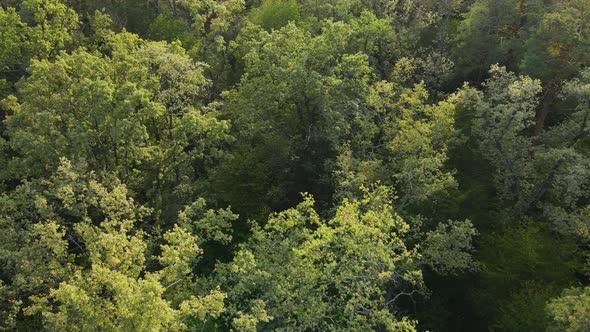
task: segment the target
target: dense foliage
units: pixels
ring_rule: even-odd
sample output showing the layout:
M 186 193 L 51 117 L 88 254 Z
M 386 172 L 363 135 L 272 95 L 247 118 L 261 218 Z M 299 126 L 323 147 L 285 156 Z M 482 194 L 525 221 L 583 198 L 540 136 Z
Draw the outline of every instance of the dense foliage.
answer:
M 0 0 L 0 330 L 41 331 L 589 331 L 590 322 L 590 0 L 52 0 Z

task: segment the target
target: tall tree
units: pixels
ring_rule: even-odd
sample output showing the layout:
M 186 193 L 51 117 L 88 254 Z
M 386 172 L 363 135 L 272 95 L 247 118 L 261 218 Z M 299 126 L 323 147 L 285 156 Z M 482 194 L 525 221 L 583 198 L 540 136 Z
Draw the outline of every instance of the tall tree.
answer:
M 563 1 L 556 5 L 557 9 L 552 12 L 545 13 L 539 23 L 532 32 L 526 46 L 526 51 L 521 63 L 522 70 L 527 74 L 542 80 L 544 84 L 544 92 L 542 105 L 537 112 L 535 132 L 538 136 L 544 128 L 547 116 L 555 106 L 556 100 L 565 81 L 574 77 L 579 74 L 580 70 L 590 65 L 590 5 L 590 1 L 584 0 Z
M 101 47 L 110 55 L 80 49 L 70 54 L 64 52 L 54 61 L 43 60 L 35 61 L 29 69 L 30 76 L 19 82 L 17 96 L 11 96 L 3 102 L 10 112 L 6 122 L 9 147 L 17 155 L 6 163 L 3 180 L 44 176 L 65 156 L 74 162 L 88 164 L 90 169 L 100 173 L 114 173 L 142 198 L 161 209 L 166 202 L 193 197 L 198 188 L 193 184 L 204 179 L 206 165 L 220 157 L 223 144 L 229 140 L 228 123 L 217 119 L 214 106 L 208 107 L 201 102 L 208 86 L 200 64 L 193 62 L 178 44 L 146 42 L 131 34 L 111 34 L 107 44 Z
M 584 146 L 589 133 L 588 82 L 588 74 L 584 73 L 583 78 L 571 81 L 566 84 L 564 98 L 572 98 L 575 109 L 564 122 L 545 133 L 540 138 L 532 135 L 530 130 L 535 125 L 535 111 L 539 105 L 539 94 L 542 90 L 540 81 L 508 72 L 502 67 L 493 66 L 490 72 L 491 77 L 485 84 L 486 91 L 483 93 L 468 89 L 464 90 L 463 95 L 476 101 L 473 105 L 475 118 L 473 131 L 480 141 L 480 154 L 490 161 L 495 168 L 494 177 L 497 189 L 505 203 L 506 220 L 513 220 L 528 215 L 541 215 L 560 232 L 586 238 L 588 233 L 588 225 L 585 218 L 579 218 L 583 213 L 588 195 L 587 186 L 589 177 L 587 152 Z
M 2 240 L 0 244 L 2 280 L 0 286 L 2 313 L 6 328 L 29 329 L 46 329 L 62 331 L 120 330 L 141 331 L 146 329 L 161 330 L 182 330 L 205 324 L 208 318 L 217 317 L 223 312 L 225 295 L 214 288 L 199 290 L 191 267 L 203 253 L 199 245 L 215 235 L 198 230 L 205 229 L 222 231 L 224 223 L 236 218 L 226 211 L 200 213 L 194 206 L 191 214 L 184 214 L 177 225 L 159 235 L 152 227 L 142 223 L 153 218 L 151 209 L 138 205 L 129 195 L 127 188 L 115 177 L 105 178 L 101 183 L 95 174 L 73 166 L 63 158 L 55 173 L 46 179 L 27 182 L 8 195 L 3 195 L 0 207 L 0 225 Z
M 239 312 L 246 312 L 263 301 L 268 316 L 258 322 L 259 329 L 304 330 L 384 330 L 414 331 L 416 322 L 403 314 L 400 304 L 409 298 L 427 294 L 422 275 L 422 266 L 430 266 L 441 273 L 451 273 L 473 269 L 473 263 L 469 255 L 474 230 L 469 222 L 451 222 L 441 225 L 437 230 L 423 233 L 400 217 L 392 207 L 390 199 L 391 192 L 384 187 L 378 187 L 371 191 L 366 191 L 363 198 L 343 201 L 332 218 L 323 221 L 313 208 L 314 200 L 308 196 L 296 207 L 272 216 L 264 227 L 256 227 L 252 237 L 237 254 L 233 262 L 219 268 L 218 273 L 231 305 L 228 312 L 239 317 Z M 423 241 L 416 243 L 417 237 Z

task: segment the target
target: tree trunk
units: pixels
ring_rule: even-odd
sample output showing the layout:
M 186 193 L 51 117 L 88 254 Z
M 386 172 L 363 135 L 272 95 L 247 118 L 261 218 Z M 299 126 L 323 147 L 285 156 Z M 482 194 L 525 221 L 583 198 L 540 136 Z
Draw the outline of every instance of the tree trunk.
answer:
M 555 99 L 557 95 L 558 91 L 559 81 L 553 80 L 549 82 L 547 90 L 544 97 L 541 109 L 537 112 L 536 119 L 536 124 L 535 128 L 534 135 L 537 136 L 542 132 L 546 118 Z

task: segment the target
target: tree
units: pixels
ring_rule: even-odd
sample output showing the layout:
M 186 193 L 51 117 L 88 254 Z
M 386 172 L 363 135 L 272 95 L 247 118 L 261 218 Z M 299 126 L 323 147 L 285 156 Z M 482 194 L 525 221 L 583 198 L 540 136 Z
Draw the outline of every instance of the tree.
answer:
M 21 56 L 21 45 L 24 43 L 23 38 L 23 30 L 25 29 L 25 25 L 21 20 L 14 7 L 10 7 L 6 10 L 0 6 L 0 27 L 3 32 L 3 37 L 0 46 L 2 50 L 0 54 L 0 69 L 3 73 L 2 78 L 2 84 L 6 85 L 6 71 L 9 71 L 19 60 Z
M 201 101 L 209 83 L 203 75 L 202 65 L 193 62 L 178 44 L 147 43 L 130 33 L 108 35 L 108 44 L 102 47 L 109 55 L 80 49 L 72 53 L 63 53 L 54 61 L 43 60 L 35 61 L 29 69 L 30 76 L 20 82 L 16 96 L 11 96 L 3 102 L 10 112 L 6 122 L 9 144 L 16 157 L 8 161 L 3 176 L 3 180 L 45 176 L 64 156 L 77 163 L 85 163 L 95 172 L 115 174 L 142 198 L 159 208 L 178 197 L 184 198 L 176 203 L 184 204 L 197 188 L 191 185 L 204 179 L 205 167 L 222 156 L 222 145 L 232 139 L 227 135 L 229 124 L 217 118 L 214 105 L 206 106 Z
M 485 78 L 485 74 L 490 65 L 497 63 L 507 66 L 509 70 L 516 70 L 526 48 L 524 46 L 531 32 L 542 18 L 544 13 L 549 10 L 557 1 L 524 0 L 514 1 L 477 0 L 473 3 L 464 17 L 459 26 L 457 54 L 459 65 L 463 70 L 465 76 L 480 81 Z
M 421 268 L 425 263 L 442 272 L 454 272 L 472 269 L 474 264 L 468 256 L 461 257 L 471 250 L 471 239 L 475 233 L 469 222 L 462 223 L 454 222 L 422 236 L 426 240 L 419 245 L 410 239 L 420 235 L 420 231 L 402 219 L 391 206 L 390 191 L 383 187 L 378 187 L 371 191 L 366 191 L 363 199 L 343 200 L 332 219 L 323 221 L 313 208 L 314 202 L 310 196 L 304 196 L 304 200 L 297 207 L 271 216 L 265 226 L 254 228 L 252 237 L 237 254 L 234 261 L 218 268 L 218 274 L 231 306 L 229 312 L 235 315 L 264 301 L 269 323 L 258 322 L 261 329 L 302 330 L 415 330 L 415 322 L 402 314 L 400 304 L 404 298 L 426 294 Z M 448 247 L 443 244 L 454 238 L 456 246 Z
M 551 321 L 546 314 L 546 302 L 560 294 L 562 289 L 576 284 L 576 271 L 580 270 L 581 254 L 574 240 L 561 236 L 556 236 L 547 226 L 535 221 L 518 226 L 507 225 L 482 236 L 479 246 L 478 257 L 481 262 L 481 271 L 474 292 L 475 306 L 481 316 L 488 320 L 488 324 L 493 330 L 504 331 L 545 330 Z
M 552 300 L 547 306 L 548 311 L 554 321 L 553 325 L 551 326 L 550 331 L 582 331 L 587 330 L 590 326 L 590 322 L 588 318 L 590 299 L 589 294 L 590 290 L 587 286 L 583 288 L 573 288 L 564 290 L 561 296 Z
M 255 24 L 262 26 L 265 30 L 269 31 L 273 29 L 278 29 L 286 25 L 291 21 L 295 22 L 300 19 L 299 7 L 296 1 L 292 0 L 285 2 L 281 0 L 264 0 L 259 7 L 251 11 L 250 16 L 250 20 Z
M 257 26 L 248 26 L 234 44 L 236 54 L 244 59 L 244 74 L 239 85 L 224 95 L 226 101 L 223 111 L 231 120 L 237 143 L 232 150 L 234 158 L 217 169 L 214 176 L 219 189 L 227 202 L 238 202 L 241 206 L 233 205 L 246 216 L 256 212 L 262 216 L 272 210 L 286 209 L 305 188 L 314 187 L 323 191 L 313 193 L 325 201 L 331 187 L 325 182 L 329 173 L 325 161 L 331 155 L 338 136 L 338 105 L 345 105 L 347 100 L 354 99 L 364 90 L 349 90 L 351 82 L 345 82 L 345 78 L 359 74 L 361 80 L 370 75 L 366 57 L 361 54 L 343 54 L 350 40 L 350 27 L 340 24 L 329 25 L 326 29 L 326 34 L 312 38 L 310 34 L 292 23 L 270 33 Z M 316 183 L 326 184 L 321 187 L 313 185 Z M 354 94 L 346 96 L 345 91 Z M 331 66 L 334 61 L 339 65 Z
M 78 25 L 78 16 L 74 11 L 61 1 L 57 0 L 22 0 L 17 8 L 20 11 L 21 21 L 25 24 L 23 32 L 24 36 L 21 48 L 23 45 L 23 54 L 19 60 L 24 60 L 23 65 L 27 65 L 26 61 L 35 58 L 45 58 L 57 55 L 60 50 L 69 42 L 72 41 L 73 34 Z M 8 7 L 8 12 L 13 11 L 12 7 Z
M 228 44 L 236 37 L 246 19 L 246 0 L 225 0 L 221 1 L 213 0 L 200 1 L 186 0 L 172 1 L 173 14 L 184 21 L 188 16 L 191 29 L 191 33 L 194 37 L 195 42 L 188 52 L 195 58 L 208 64 L 205 70 L 206 76 L 214 82 L 208 101 L 218 98 L 221 92 L 227 89 L 239 80 L 239 76 L 235 73 L 234 62 Z
M 545 14 L 533 31 L 526 45 L 526 52 L 520 65 L 524 73 L 543 80 L 545 91 L 542 106 L 537 113 L 535 131 L 537 135 L 545 128 L 545 121 L 554 104 L 563 83 L 579 74 L 581 69 L 590 64 L 590 59 L 588 55 L 590 51 L 590 27 L 589 23 L 590 2 L 585 0 L 560 2 L 556 10 Z
M 344 195 L 355 190 L 354 186 L 379 181 L 399 190 L 400 202 L 402 208 L 419 206 L 450 190 L 456 186 L 452 170 L 446 170 L 447 150 L 458 138 L 454 126 L 454 101 L 450 99 L 434 105 L 428 105 L 428 94 L 423 83 L 410 88 L 382 80 L 372 85 L 368 93 L 365 109 L 349 120 L 352 125 L 348 136 L 349 142 L 338 159 L 339 168 L 336 172 L 336 178 L 342 191 L 339 195 Z
M 198 244 L 210 237 L 206 232 L 201 239 L 192 231 L 204 226 L 211 230 L 229 220 L 236 219 L 231 214 L 210 212 L 202 216 L 194 207 L 192 214 L 183 216 L 180 224 L 158 236 L 149 226 L 141 224 L 149 219 L 153 211 L 136 204 L 125 187 L 115 177 L 99 183 L 96 175 L 74 167 L 63 158 L 57 170 L 49 179 L 33 181 L 19 187 L 10 195 L 3 195 L 0 211 L 2 234 L 2 269 L 6 282 L 0 289 L 2 293 L 2 312 L 9 313 L 6 322 L 18 328 L 39 326 L 47 329 L 69 331 L 87 331 L 99 329 L 141 331 L 147 328 L 157 330 L 182 330 L 194 325 L 204 325 L 209 318 L 218 317 L 224 310 L 225 295 L 215 288 L 199 291 L 191 266 L 203 253 Z M 158 253 L 154 250 L 152 246 L 160 246 Z
M 0 43 L 0 90 L 0 98 L 4 98 L 8 93 L 12 92 L 14 83 L 23 75 L 31 60 L 37 58 L 41 59 L 54 57 L 63 49 L 73 42 L 74 36 L 79 24 L 77 13 L 59 0 L 19 0 L 12 6 L 1 6 L 0 11 L 0 33 L 2 37 Z M 2 110 L 2 116 L 6 113 Z
M 587 87 L 586 78 L 571 81 L 567 85 L 565 98 L 572 98 L 576 108 L 562 124 L 549 130 L 540 139 L 530 134 L 530 130 L 535 124 L 535 111 L 539 104 L 540 82 L 524 76 L 518 77 L 501 67 L 493 66 L 490 72 L 492 77 L 485 83 L 486 93 L 482 94 L 468 89 L 463 92 L 466 98 L 476 100 L 472 107 L 475 111 L 473 132 L 480 141 L 480 154 L 491 162 L 495 169 L 494 177 L 497 190 L 505 202 L 505 220 L 517 220 L 527 215 L 541 215 L 561 233 L 573 235 L 582 239 L 588 234 L 585 218 L 580 218 L 585 208 L 583 198 L 588 196 L 586 184 L 588 177 L 586 152 L 582 147 L 588 134 L 588 116 Z

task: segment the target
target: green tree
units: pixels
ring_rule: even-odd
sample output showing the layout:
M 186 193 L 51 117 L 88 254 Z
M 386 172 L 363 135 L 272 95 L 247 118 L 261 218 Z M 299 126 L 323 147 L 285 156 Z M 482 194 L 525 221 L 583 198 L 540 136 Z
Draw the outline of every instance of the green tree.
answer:
M 13 84 L 22 76 L 32 59 L 42 59 L 56 56 L 59 52 L 73 42 L 74 36 L 79 24 L 77 14 L 60 0 L 20 0 L 13 3 L 3 4 L 0 8 L 0 33 L 1 37 L 0 46 L 0 91 L 0 98 L 4 98 L 13 88 Z
M 491 65 L 497 63 L 507 66 L 509 70 L 516 70 L 525 50 L 524 45 L 531 31 L 537 24 L 546 10 L 545 4 L 548 1 L 532 0 L 521 0 L 517 1 L 507 0 L 479 0 L 472 3 L 459 25 L 457 37 L 458 43 L 456 49 L 459 66 L 462 70 L 464 76 L 480 81 L 484 79 L 486 72 Z M 551 1 L 546 5 L 548 6 L 557 1 Z
M 561 2 L 555 11 L 546 13 L 535 28 L 526 44 L 526 51 L 520 65 L 524 73 L 540 79 L 544 82 L 544 95 L 541 109 L 537 112 L 535 133 L 539 134 L 544 129 L 546 117 L 555 107 L 555 103 L 564 81 L 572 78 L 579 74 L 581 69 L 590 65 L 590 13 L 590 1 L 582 0 Z
M 283 209 L 296 200 L 298 193 L 314 187 L 322 190 L 313 192 L 322 205 L 330 200 L 331 176 L 336 152 L 351 135 L 349 121 L 365 108 L 369 86 L 378 72 L 382 75 L 395 55 L 395 35 L 387 19 L 378 19 L 368 11 L 349 23 L 325 21 L 320 34 L 315 36 L 292 23 L 270 33 L 257 26 L 247 25 L 232 45 L 235 56 L 243 60 L 244 74 L 239 85 L 225 94 L 226 101 L 224 111 L 232 121 L 233 129 L 238 142 L 234 149 L 234 158 L 216 171 L 219 191 L 224 193 L 226 201 L 245 204 L 237 210 L 248 213 Z M 251 196 L 252 204 L 239 198 Z
M 302 330 L 337 330 L 346 331 L 376 329 L 414 331 L 416 322 L 402 314 L 400 303 L 403 299 L 427 294 L 421 268 L 426 263 L 445 273 L 471 270 L 474 262 L 464 253 L 471 251 L 471 239 L 474 232 L 469 222 L 455 223 L 440 227 L 434 232 L 422 235 L 425 241 L 419 245 L 411 245 L 421 233 L 397 214 L 391 205 L 390 192 L 383 186 L 371 191 L 367 191 L 362 199 L 343 200 L 332 219 L 323 221 L 313 208 L 314 202 L 310 196 L 304 196 L 304 201 L 295 208 L 272 215 L 264 227 L 255 227 L 251 238 L 237 254 L 233 262 L 218 268 L 218 274 L 231 306 L 229 311 L 233 316 L 259 305 L 257 301 L 265 301 L 267 318 L 258 322 L 261 329 Z M 443 245 L 452 239 L 456 242 L 454 246 Z
M 483 235 L 479 248 L 478 256 L 481 262 L 481 272 L 474 292 L 474 296 L 477 310 L 487 321 L 492 330 L 502 331 L 545 330 L 550 322 L 545 310 L 546 302 L 558 295 L 562 289 L 576 284 L 576 271 L 580 270 L 581 256 L 576 244 L 572 239 L 557 236 L 548 230 L 547 226 L 540 223 L 531 222 L 520 226 L 509 225 Z
M 16 96 L 11 96 L 3 102 L 10 112 L 6 122 L 10 148 L 17 155 L 6 163 L 3 179 L 45 176 L 64 156 L 76 163 L 85 163 L 95 172 L 115 174 L 141 198 L 146 199 L 159 208 L 180 198 L 176 203 L 183 205 L 196 189 L 195 183 L 204 179 L 206 166 L 221 156 L 223 144 L 230 140 L 228 123 L 217 118 L 214 104 L 206 107 L 201 100 L 209 84 L 203 75 L 202 65 L 192 61 L 178 44 L 146 42 L 131 34 L 110 34 L 110 43 L 103 47 L 110 55 L 80 49 L 70 54 L 63 53 L 54 61 L 43 60 L 35 61 L 29 69 L 30 76 L 20 82 Z
M 590 310 L 590 290 L 587 286 L 583 288 L 573 288 L 565 290 L 560 297 L 553 299 L 547 306 L 550 315 L 554 321 L 549 331 L 586 331 L 590 326 L 590 321 L 588 317 Z
M 553 225 L 557 231 L 584 239 L 588 233 L 588 225 L 584 215 L 586 206 L 583 199 L 588 196 L 586 184 L 588 179 L 587 152 L 584 148 L 585 141 L 588 134 L 588 93 L 587 72 L 582 78 L 567 82 L 563 98 L 571 99 L 575 109 L 561 124 L 552 128 L 539 138 L 531 134 L 531 129 L 535 123 L 535 110 L 539 105 L 540 81 L 523 76 L 518 77 L 501 67 L 493 66 L 490 72 L 492 77 L 485 83 L 485 94 L 468 89 L 463 92 L 464 98 L 473 100 L 474 122 L 473 132 L 479 140 L 480 155 L 489 160 L 495 169 L 493 174 L 497 191 L 504 203 L 502 210 L 505 214 L 502 220 L 515 220 L 527 215 L 539 216 Z
M 278 29 L 286 25 L 291 21 L 295 22 L 299 20 L 300 16 L 298 3 L 294 0 L 282 1 L 284 0 L 264 0 L 260 6 L 251 11 L 249 16 L 251 21 L 255 24 L 262 26 L 265 30 L 269 31 L 273 29 Z
M 453 98 L 433 105 L 428 104 L 428 94 L 423 83 L 407 88 L 384 80 L 371 86 L 368 93 L 365 109 L 349 120 L 352 125 L 350 129 L 349 143 L 338 158 L 338 167 L 336 177 L 342 195 L 346 196 L 348 192 L 354 192 L 356 186 L 362 184 L 367 185 L 376 180 L 398 189 L 401 207 L 417 207 L 429 201 L 434 204 L 437 197 L 442 197 L 456 186 L 452 171 L 446 167 L 448 147 L 456 142 L 458 134 L 454 127 L 454 118 L 455 108 Z
M 2 312 L 7 314 L 6 323 L 18 328 L 88 331 L 99 329 L 141 331 L 146 329 L 163 330 L 182 330 L 194 325 L 203 325 L 210 318 L 218 317 L 224 310 L 225 295 L 215 288 L 199 290 L 191 267 L 203 253 L 199 244 L 212 237 L 206 231 L 201 238 L 192 231 L 200 229 L 212 229 L 236 218 L 227 211 L 200 213 L 193 207 L 193 213 L 180 218 L 180 223 L 171 229 L 157 233 L 153 227 L 143 223 L 152 218 L 153 210 L 137 205 L 130 196 L 126 187 L 113 177 L 100 182 L 94 173 L 75 168 L 63 158 L 57 171 L 47 179 L 28 182 L 2 198 L 0 224 L 2 231 L 2 269 L 6 283 L 0 287 L 2 294 Z

